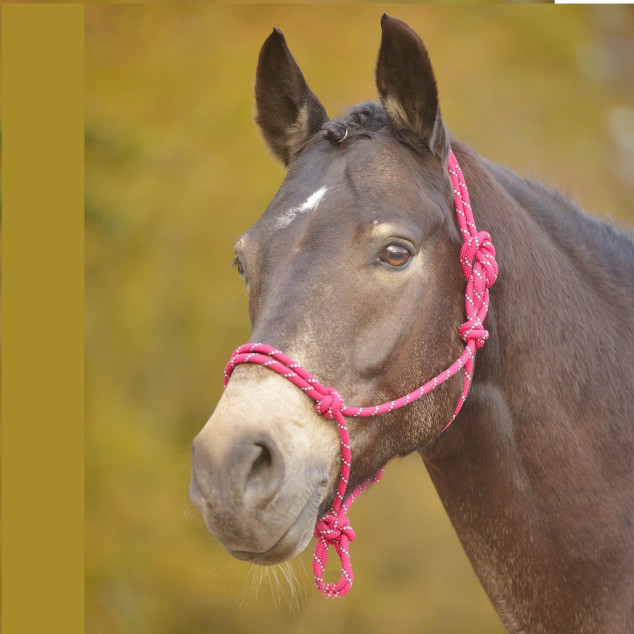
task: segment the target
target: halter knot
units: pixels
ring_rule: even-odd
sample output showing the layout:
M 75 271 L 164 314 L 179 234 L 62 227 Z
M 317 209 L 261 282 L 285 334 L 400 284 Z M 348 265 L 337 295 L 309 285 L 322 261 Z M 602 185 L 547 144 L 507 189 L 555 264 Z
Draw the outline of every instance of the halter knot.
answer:
M 343 396 L 334 388 L 326 388 L 326 393 L 316 402 L 315 407 L 316 411 L 328 419 L 335 419 L 335 412 L 341 412 L 344 406 Z
M 485 231 L 481 231 L 466 239 L 461 247 L 460 256 L 464 276 L 468 281 L 474 274 L 477 276 L 483 276 L 481 280 L 485 289 L 490 288 L 496 280 L 498 272 L 498 267 L 495 257 L 496 253 L 489 233 Z
M 331 509 L 323 518 L 316 523 L 314 537 L 318 539 L 322 538 L 329 545 L 336 545 L 346 547 L 346 543 L 351 543 L 355 539 L 356 535 L 354 530 L 350 524 L 349 519 L 343 512 L 339 513 Z M 342 541 L 344 537 L 347 542 Z
M 489 332 L 483 326 L 482 322 L 478 316 L 476 314 L 460 326 L 460 335 L 462 340 L 466 343 L 470 341 L 474 341 L 476 349 L 478 349 L 482 347 L 489 336 Z
M 494 248 L 489 232 L 483 231 L 474 233 L 464 240 L 460 253 L 461 264 L 464 276 L 467 281 L 465 310 L 467 314 L 467 321 L 460 326 L 460 336 L 465 343 L 474 342 L 476 349 L 482 348 L 490 333 L 483 327 L 483 322 L 488 310 L 489 294 L 488 290 L 496 280 L 498 271 Z

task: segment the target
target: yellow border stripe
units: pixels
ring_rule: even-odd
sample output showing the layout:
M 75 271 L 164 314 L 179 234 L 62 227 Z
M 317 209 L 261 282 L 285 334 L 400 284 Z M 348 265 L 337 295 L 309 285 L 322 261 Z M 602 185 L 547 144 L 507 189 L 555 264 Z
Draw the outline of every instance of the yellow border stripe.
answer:
M 60 631 L 70 634 L 83 631 L 83 469 L 83 191 L 84 9 L 82 5 L 6 4 L 2 7 L 3 157 L 2 176 L 3 194 L 2 279 L 3 300 L 2 401 L 3 602 L 2 629 L 7 634 Z

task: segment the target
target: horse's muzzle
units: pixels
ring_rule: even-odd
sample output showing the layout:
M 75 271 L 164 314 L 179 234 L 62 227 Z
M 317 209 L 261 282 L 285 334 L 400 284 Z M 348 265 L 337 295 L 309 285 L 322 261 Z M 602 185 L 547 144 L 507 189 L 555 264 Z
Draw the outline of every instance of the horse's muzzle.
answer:
M 237 369 L 210 419 L 192 443 L 192 472 L 190 496 L 212 534 L 229 552 L 238 558 L 262 564 L 273 564 L 292 558 L 304 549 L 312 537 L 320 508 L 336 484 L 340 462 L 340 447 L 335 427 L 315 412 L 313 402 L 299 390 L 280 377 L 263 368 L 242 367 Z

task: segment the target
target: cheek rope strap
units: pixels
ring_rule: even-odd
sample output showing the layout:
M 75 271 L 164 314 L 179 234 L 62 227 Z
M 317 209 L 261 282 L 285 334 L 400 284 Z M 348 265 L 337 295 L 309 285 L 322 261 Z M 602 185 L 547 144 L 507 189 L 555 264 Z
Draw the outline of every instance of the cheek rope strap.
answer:
M 465 350 L 447 369 L 412 392 L 392 401 L 369 407 L 353 407 L 345 405 L 343 397 L 336 389 L 324 386 L 306 370 L 279 350 L 262 343 L 248 343 L 236 349 L 225 369 L 224 380 L 225 387 L 235 367 L 243 363 L 259 364 L 272 370 L 290 381 L 315 401 L 315 409 L 321 415 L 337 424 L 341 445 L 341 472 L 336 494 L 330 510 L 316 523 L 314 535 L 317 541 L 313 562 L 313 571 L 317 589 L 326 596 L 335 598 L 343 596 L 352 588 L 353 572 L 350 560 L 349 545 L 356 537 L 347 515 L 349 507 L 369 485 L 382 479 L 383 467 L 378 473 L 355 488 L 346 497 L 351 467 L 351 449 L 345 417 L 369 417 L 393 411 L 417 400 L 465 368 L 463 390 L 453 415 L 443 430 L 447 429 L 459 412 L 467 396 L 472 380 L 476 350 L 482 347 L 489 334 L 483 325 L 489 306 L 489 289 L 496 280 L 498 272 L 494 247 L 487 232 L 477 232 L 464 177 L 454 154 L 450 151 L 448 166 L 453 187 L 457 219 L 463 239 L 460 255 L 461 267 L 466 280 L 465 307 L 467 319 L 460 327 L 460 335 L 465 344 Z M 341 575 L 337 583 L 325 582 L 324 575 L 330 545 L 335 548 L 341 563 Z

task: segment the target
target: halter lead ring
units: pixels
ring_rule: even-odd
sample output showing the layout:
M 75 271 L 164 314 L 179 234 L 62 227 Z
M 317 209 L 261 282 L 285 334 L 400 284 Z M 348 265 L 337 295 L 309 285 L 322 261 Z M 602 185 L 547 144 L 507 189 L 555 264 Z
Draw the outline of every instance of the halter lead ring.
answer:
M 446 430 L 456 417 L 466 399 L 472 380 L 476 350 L 483 346 L 488 337 L 488 331 L 482 326 L 489 307 L 489 289 L 497 279 L 498 269 L 495 257 L 495 249 L 487 232 L 477 232 L 464 177 L 454 154 L 450 149 L 448 168 L 453 187 L 457 219 L 463 239 L 460 256 L 463 274 L 466 280 L 465 307 L 467 319 L 460 327 L 460 336 L 466 345 L 462 354 L 449 368 L 412 392 L 392 401 L 369 407 L 352 407 L 345 405 L 343 397 L 336 389 L 325 387 L 306 370 L 278 350 L 265 344 L 249 343 L 239 347 L 233 354 L 223 373 L 225 387 L 236 366 L 243 363 L 255 363 L 269 368 L 290 381 L 315 401 L 315 409 L 321 415 L 336 422 L 340 438 L 342 459 L 340 478 L 332 508 L 316 524 L 314 536 L 318 540 L 313 561 L 313 572 L 318 590 L 327 597 L 341 597 L 349 591 L 354 581 L 348 546 L 355 538 L 355 533 L 350 525 L 347 512 L 353 502 L 371 483 L 382 479 L 383 468 L 374 476 L 357 487 L 346 497 L 352 459 L 348 432 L 345 417 L 368 417 L 393 411 L 417 400 L 465 368 L 463 390 L 452 417 L 442 431 Z M 330 545 L 334 547 L 340 559 L 342 571 L 338 583 L 327 583 L 323 577 Z

